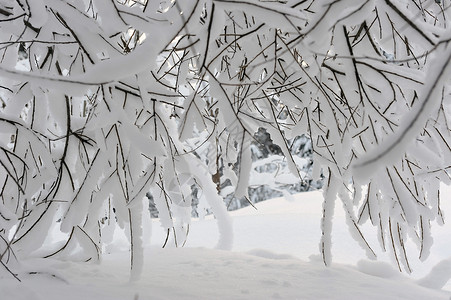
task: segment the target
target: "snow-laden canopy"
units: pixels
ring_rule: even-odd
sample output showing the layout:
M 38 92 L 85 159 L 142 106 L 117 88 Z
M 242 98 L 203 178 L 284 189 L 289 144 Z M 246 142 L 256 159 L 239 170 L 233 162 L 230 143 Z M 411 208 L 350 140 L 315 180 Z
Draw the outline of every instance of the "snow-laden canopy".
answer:
M 380 245 L 396 259 L 399 269 L 410 270 L 404 242 L 409 238 L 417 244 L 419 256 L 426 259 L 431 244 L 430 229 L 432 222 L 442 223 L 440 182 L 449 182 L 451 140 L 449 127 L 450 91 L 449 3 L 440 1 L 341 0 L 337 1 L 248 1 L 232 0 L 152 1 L 125 0 L 121 1 L 0 0 L 0 238 L 0 260 L 7 271 L 15 260 L 25 257 L 44 246 L 49 229 L 56 227 L 67 235 L 66 243 L 45 256 L 72 256 L 80 246 L 85 260 L 96 260 L 111 240 L 111 227 L 118 225 L 128 233 L 131 247 L 131 266 L 135 277 L 141 272 L 142 221 L 148 217 L 145 196 L 150 190 L 157 207 L 162 226 L 179 247 L 186 242 L 191 217 L 192 185 L 200 188 L 198 210 L 201 216 L 209 208 L 216 217 L 220 234 L 218 248 L 229 249 L 232 243 L 232 229 L 223 199 L 218 193 L 219 184 L 229 180 L 235 197 L 247 197 L 251 164 L 250 146 L 255 132 L 263 126 L 281 148 L 291 174 L 303 182 L 304 176 L 290 150 L 290 139 L 304 134 L 311 139 L 314 153 L 314 178 L 325 176 L 321 253 L 325 265 L 331 263 L 331 231 L 334 203 L 338 198 L 345 208 L 349 230 L 371 257 L 375 258 L 374 251 L 359 228 L 366 221 L 377 227 Z

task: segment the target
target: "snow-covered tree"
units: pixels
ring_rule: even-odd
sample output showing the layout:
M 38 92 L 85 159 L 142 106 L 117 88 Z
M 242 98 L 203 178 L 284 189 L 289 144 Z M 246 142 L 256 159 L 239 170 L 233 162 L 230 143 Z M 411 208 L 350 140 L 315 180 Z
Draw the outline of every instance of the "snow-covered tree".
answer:
M 292 151 L 293 141 L 303 135 L 310 137 L 314 157 L 313 180 L 325 175 L 324 204 L 320 250 L 326 265 L 331 263 L 331 232 L 334 203 L 339 199 L 345 208 L 350 232 L 372 258 L 375 253 L 358 228 L 368 221 L 377 228 L 381 247 L 392 254 L 400 269 L 411 270 L 405 248 L 407 238 L 417 243 L 420 258 L 425 259 L 431 246 L 430 229 L 432 222 L 442 223 L 440 183 L 449 181 L 451 142 L 448 116 L 450 112 L 450 2 L 436 0 L 296 1 L 218 0 L 164 1 L 128 0 L 16 0 L 0 0 L 0 262 L 13 275 L 14 261 L 47 248 L 46 238 L 53 229 L 67 234 L 66 242 L 43 255 L 86 260 L 97 260 L 108 243 L 116 226 L 125 230 L 130 240 L 132 277 L 140 275 L 144 225 L 149 217 L 146 193 L 151 192 L 162 226 L 177 245 L 184 245 L 189 229 L 194 186 L 198 187 L 198 211 L 201 216 L 208 207 L 215 215 L 220 233 L 218 247 L 228 249 L 232 242 L 232 229 L 223 199 L 218 193 L 218 185 L 227 181 L 235 198 L 247 197 L 252 164 L 251 146 L 258 128 L 264 128 L 279 147 L 290 174 L 303 184 L 305 175 Z

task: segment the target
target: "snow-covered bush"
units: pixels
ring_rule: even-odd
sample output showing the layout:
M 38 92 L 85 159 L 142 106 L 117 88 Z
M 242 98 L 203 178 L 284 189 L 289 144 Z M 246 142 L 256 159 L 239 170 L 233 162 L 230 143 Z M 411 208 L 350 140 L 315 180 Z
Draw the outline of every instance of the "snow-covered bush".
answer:
M 312 180 L 313 162 L 313 150 L 310 138 L 304 135 L 296 137 L 290 141 L 287 141 L 290 146 L 290 152 L 294 159 L 302 177 L 302 180 L 292 174 L 289 169 L 287 162 L 280 148 L 272 142 L 270 136 L 264 128 L 259 128 L 254 137 L 255 140 L 251 143 L 252 164 L 249 177 L 248 197 L 244 197 L 240 199 L 235 197 L 231 188 L 231 193 L 225 196 L 227 206 L 229 210 L 234 210 L 272 198 L 284 196 L 290 198 L 290 194 L 320 189 L 322 186 L 322 179 L 316 180 Z M 225 183 L 230 185 L 230 180 Z
M 48 248 L 46 237 L 54 229 L 67 234 L 66 242 L 47 252 L 46 256 L 63 256 L 95 261 L 110 241 L 115 226 L 124 229 L 130 239 L 132 277 L 138 276 L 142 265 L 143 224 L 149 216 L 146 193 L 151 192 L 163 227 L 179 246 L 186 240 L 190 222 L 193 185 L 198 187 L 199 213 L 208 208 L 215 214 L 220 234 L 218 248 L 231 248 L 232 228 L 218 186 L 229 180 L 235 198 L 247 197 L 252 164 L 251 145 L 258 128 L 265 128 L 284 156 L 278 158 L 301 184 L 305 183 L 302 163 L 292 154 L 289 141 L 304 134 L 311 139 L 314 158 L 313 181 L 325 176 L 325 194 L 320 251 L 326 264 L 331 262 L 331 231 L 334 202 L 339 198 L 347 212 L 350 231 L 372 258 L 375 254 L 359 230 L 361 223 L 370 222 L 378 229 L 380 245 L 395 258 L 400 269 L 410 270 L 405 247 L 408 238 L 417 243 L 420 257 L 426 259 L 431 242 L 430 231 L 431 221 L 443 222 L 439 183 L 449 182 L 450 150 L 451 143 L 448 117 L 450 110 L 450 9 L 447 1 L 340 0 L 336 1 L 179 0 L 165 1 L 127 0 L 34 0 L 0 1 L 0 260 L 6 270 L 18 259 Z

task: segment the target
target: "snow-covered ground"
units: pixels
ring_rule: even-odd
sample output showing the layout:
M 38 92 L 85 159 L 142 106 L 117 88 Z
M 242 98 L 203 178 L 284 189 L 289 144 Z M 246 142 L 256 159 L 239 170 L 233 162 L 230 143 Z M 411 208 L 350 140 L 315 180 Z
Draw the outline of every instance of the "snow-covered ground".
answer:
M 398 272 L 384 255 L 378 252 L 379 262 L 368 261 L 356 242 L 348 236 L 343 214 L 337 204 L 333 234 L 334 265 L 326 268 L 320 259 L 318 248 L 322 197 L 320 192 L 310 192 L 297 195 L 290 200 L 282 198 L 269 200 L 257 204 L 258 212 L 252 206 L 231 213 L 235 229 L 235 245 L 232 251 L 223 251 L 214 249 L 218 236 L 215 219 L 193 221 L 185 248 L 160 248 L 166 236 L 155 219 L 152 226 L 152 245 L 145 249 L 144 273 L 139 281 L 129 282 L 129 254 L 125 242 L 120 240 L 111 254 L 104 255 L 101 263 L 80 263 L 47 259 L 30 259 L 19 266 L 22 283 L 0 273 L 0 300 L 50 300 L 95 299 L 104 300 L 187 299 L 451 299 L 450 285 L 443 290 L 422 287 L 419 283 L 440 285 L 439 280 L 451 275 L 450 261 L 442 261 L 429 282 L 423 279 L 434 265 L 451 256 L 451 224 L 440 227 L 434 224 L 433 231 L 435 240 L 430 257 L 424 264 L 414 260 L 410 263 L 415 272 L 409 277 Z M 376 251 L 379 247 L 370 227 L 364 231 L 370 234 L 369 242 Z M 444 203 L 443 211 L 451 215 L 451 204 Z M 411 257 L 415 257 L 415 245 L 409 245 L 412 251 Z M 448 188 L 444 195 L 450 195 Z

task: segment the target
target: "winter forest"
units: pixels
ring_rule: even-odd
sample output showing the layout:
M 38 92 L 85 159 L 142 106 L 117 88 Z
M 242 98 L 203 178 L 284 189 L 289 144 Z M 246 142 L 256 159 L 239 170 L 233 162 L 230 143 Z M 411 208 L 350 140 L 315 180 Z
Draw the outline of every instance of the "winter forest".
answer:
M 413 273 L 412 260 L 426 261 L 434 244 L 433 229 L 449 222 L 443 208 L 450 198 L 443 188 L 451 183 L 451 2 L 447 0 L 158 0 L 0 0 L 0 282 L 0 287 L 23 285 L 31 280 L 62 281 L 70 285 L 70 276 L 60 275 L 50 266 L 65 261 L 78 271 L 105 263 L 115 248 L 117 234 L 123 235 L 126 281 L 136 284 L 150 272 L 161 272 L 184 257 L 197 261 L 198 256 L 211 257 L 212 264 L 233 254 L 235 235 L 250 229 L 236 225 L 237 216 L 246 211 L 264 211 L 263 200 L 276 197 L 303 210 L 303 195 L 315 195 L 317 208 L 315 266 L 326 272 L 334 268 L 333 228 L 340 225 L 375 266 L 370 270 L 394 268 L 390 274 L 411 284 L 406 274 Z M 217 245 L 204 254 L 188 247 L 197 233 Z M 302 228 L 289 228 L 284 237 L 302 245 Z M 250 286 L 238 297 L 230 291 L 221 291 L 223 299 L 252 299 Z M 153 294 L 144 292 L 118 299 L 151 299 Z M 161 299 L 195 299 L 181 294 L 163 294 Z M 163 255 L 161 266 L 143 261 Z M 390 263 L 378 265 L 379 253 L 385 253 Z M 307 296 L 298 290 L 298 299 L 320 299 L 320 295 Z M 30 287 L 23 299 L 39 299 Z M 22 299 L 12 288 L 8 299 Z M 450 293 L 435 290 L 444 300 Z M 209 228 L 200 231 L 202 219 Z M 150 244 L 158 245 L 158 250 L 147 249 Z M 281 292 L 268 294 L 285 298 Z M 343 217 L 336 217 L 338 206 Z M 437 300 L 437 294 L 426 294 Z

